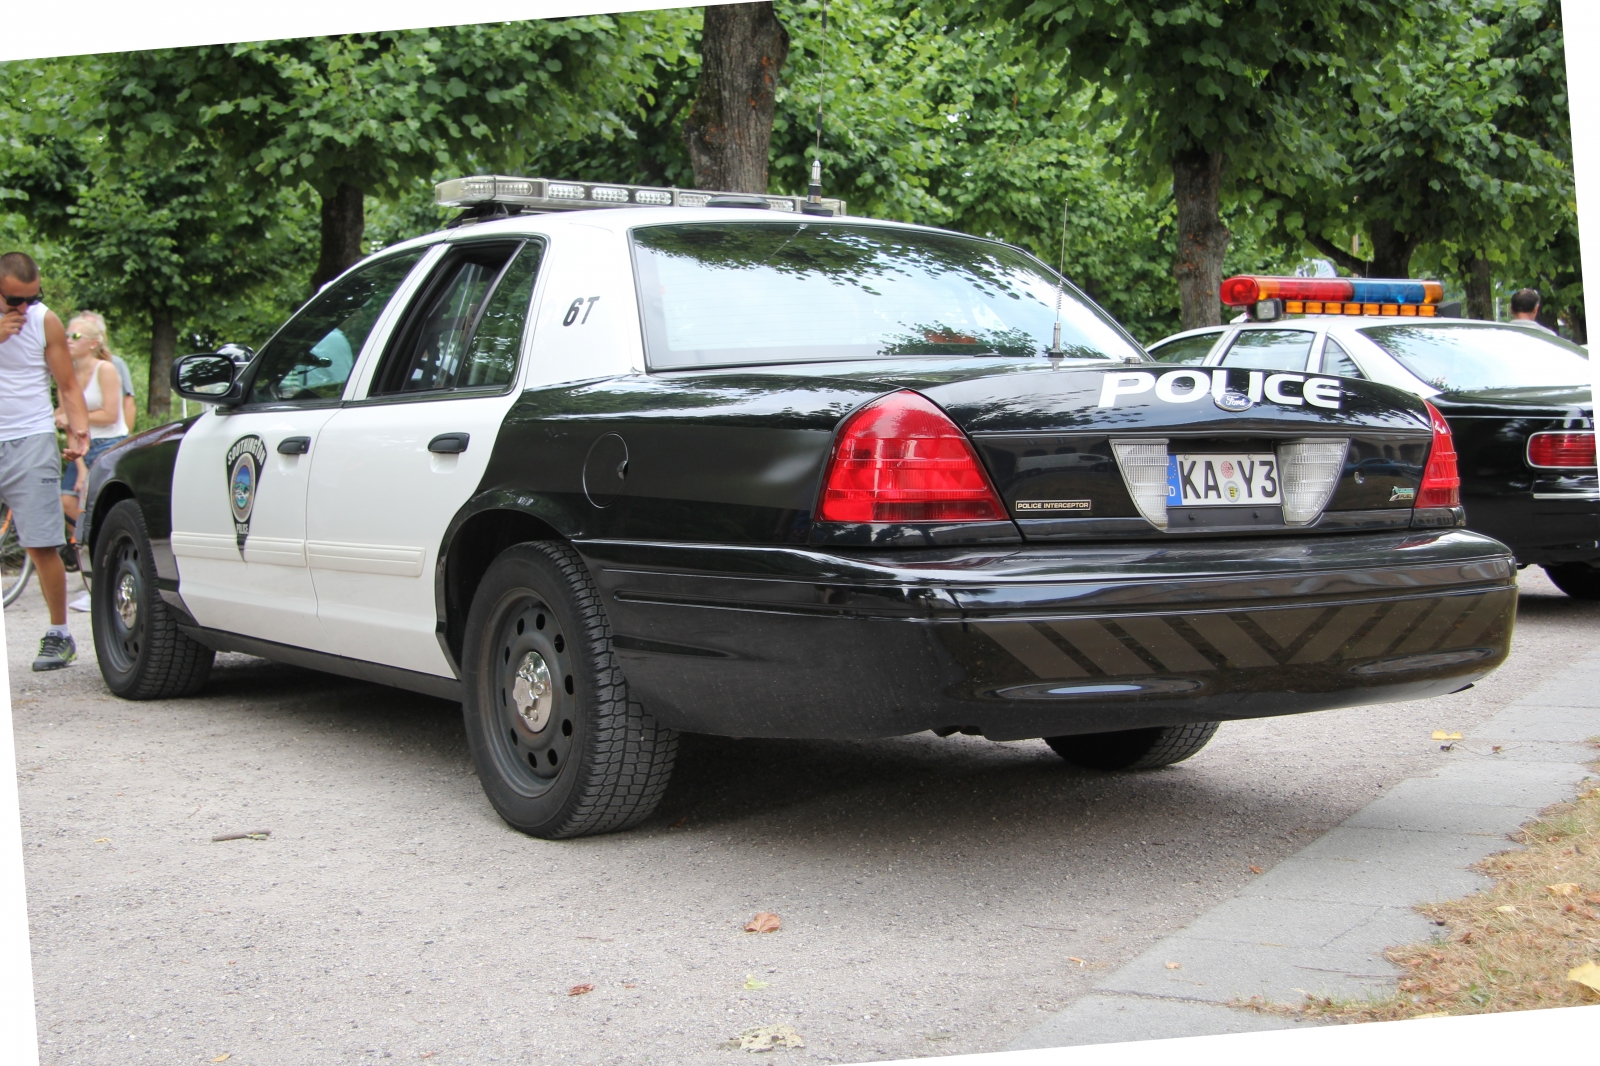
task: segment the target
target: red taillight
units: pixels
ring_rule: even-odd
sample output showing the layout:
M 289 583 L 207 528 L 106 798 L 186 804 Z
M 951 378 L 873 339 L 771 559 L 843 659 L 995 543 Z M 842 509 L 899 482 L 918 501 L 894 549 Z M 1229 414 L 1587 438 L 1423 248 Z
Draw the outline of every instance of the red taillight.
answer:
M 1460 505 L 1460 480 L 1452 436 L 1448 424 L 1437 409 L 1425 400 L 1432 429 L 1432 445 L 1415 506 L 1420 508 L 1443 507 L 1455 507 Z
M 1596 468 L 1596 449 L 1594 431 L 1572 431 L 1568 432 L 1542 432 L 1531 434 L 1527 448 L 1527 461 L 1530 466 L 1538 468 Z
M 867 523 L 942 523 L 1005 520 L 1006 513 L 967 437 L 942 410 L 920 394 L 907 390 L 878 399 L 849 417 L 839 433 L 824 482 L 818 517 L 821 521 Z

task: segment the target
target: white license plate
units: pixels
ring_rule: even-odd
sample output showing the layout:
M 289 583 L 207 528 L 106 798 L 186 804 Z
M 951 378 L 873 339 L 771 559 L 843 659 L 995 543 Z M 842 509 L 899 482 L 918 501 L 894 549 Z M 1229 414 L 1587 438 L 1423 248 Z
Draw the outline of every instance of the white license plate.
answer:
M 1255 504 L 1280 505 L 1282 498 L 1276 454 L 1269 453 L 1176 454 L 1168 456 L 1167 503 L 1169 507 L 1240 506 Z

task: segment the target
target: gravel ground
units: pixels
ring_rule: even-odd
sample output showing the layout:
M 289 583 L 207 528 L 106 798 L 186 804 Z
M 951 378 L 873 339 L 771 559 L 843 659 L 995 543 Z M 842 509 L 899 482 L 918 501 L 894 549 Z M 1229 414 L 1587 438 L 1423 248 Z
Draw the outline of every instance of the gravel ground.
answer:
M 631 833 L 556 844 L 507 830 L 479 792 L 453 704 L 239 656 L 223 656 L 203 697 L 135 705 L 109 696 L 93 663 L 86 616 L 74 615 L 82 662 L 44 676 L 28 671 L 46 617 L 34 590 L 5 614 L 18 755 L 39 1025 L 44 1064 L 229 1062 L 231 1066 L 288 1066 L 418 1059 L 443 1063 L 740 1063 L 728 1042 L 755 1025 L 791 1024 L 806 1046 L 775 1053 L 786 1061 L 852 1062 L 999 1049 L 1087 990 L 1095 979 L 1194 918 L 1404 778 L 1428 771 L 1441 756 L 1431 730 L 1470 728 L 1591 647 L 1600 605 L 1570 601 L 1533 568 L 1522 572 L 1521 614 L 1512 659 L 1470 691 L 1433 700 L 1225 725 L 1200 756 L 1164 771 L 1120 776 L 1069 770 L 1041 743 L 919 736 L 872 742 L 795 742 L 688 737 L 662 811 Z M 761 909 L 782 915 L 780 933 L 744 934 L 742 925 Z M 270 828 L 270 839 L 211 843 L 214 834 Z

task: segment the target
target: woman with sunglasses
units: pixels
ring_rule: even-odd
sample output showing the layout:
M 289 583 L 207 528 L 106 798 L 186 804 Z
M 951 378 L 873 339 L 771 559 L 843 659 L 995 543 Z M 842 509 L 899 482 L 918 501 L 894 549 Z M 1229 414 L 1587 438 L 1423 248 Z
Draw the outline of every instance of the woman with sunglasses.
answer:
M 89 316 L 79 315 L 68 323 L 68 348 L 87 410 L 90 441 L 88 450 L 81 459 L 64 462 L 60 483 L 62 507 L 68 522 L 75 523 L 82 508 L 80 493 L 87 488 L 87 469 L 102 452 L 126 438 L 128 431 L 124 410 L 122 380 L 110 360 L 103 327 Z M 56 425 L 65 427 L 67 419 L 65 410 L 58 408 L 55 413 Z

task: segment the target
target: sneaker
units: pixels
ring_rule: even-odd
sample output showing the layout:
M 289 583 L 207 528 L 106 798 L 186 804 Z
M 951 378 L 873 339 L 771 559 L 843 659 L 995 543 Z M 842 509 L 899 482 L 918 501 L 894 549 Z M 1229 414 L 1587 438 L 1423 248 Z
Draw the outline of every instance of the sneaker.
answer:
M 65 668 L 76 659 L 76 647 L 74 639 L 69 635 L 62 635 L 47 633 L 41 642 L 39 654 L 32 664 L 33 671 L 38 672 Z
M 91 600 L 89 591 L 83 591 L 69 601 L 68 606 L 70 610 L 81 612 L 91 612 Z

